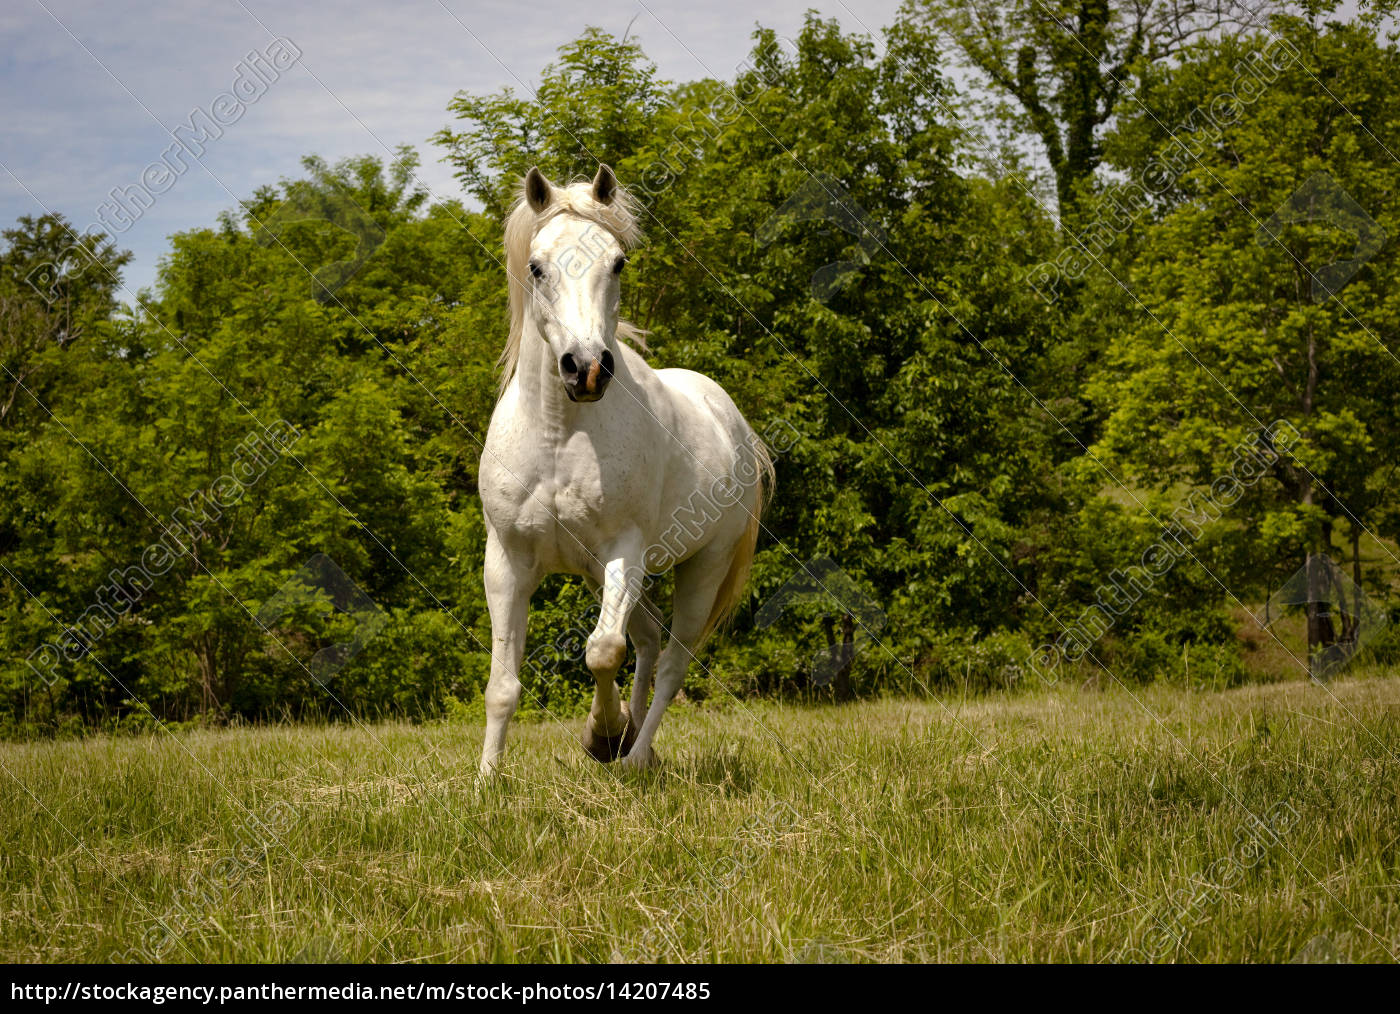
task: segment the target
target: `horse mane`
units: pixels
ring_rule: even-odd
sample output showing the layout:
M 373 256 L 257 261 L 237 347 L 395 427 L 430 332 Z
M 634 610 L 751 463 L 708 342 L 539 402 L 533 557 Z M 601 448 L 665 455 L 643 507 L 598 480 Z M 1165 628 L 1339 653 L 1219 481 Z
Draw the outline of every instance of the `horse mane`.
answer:
M 610 202 L 604 205 L 593 198 L 591 184 L 578 180 L 563 186 L 551 184 L 551 202 L 542 212 L 535 212 L 526 199 L 523 178 L 519 193 L 507 216 L 504 237 L 510 313 L 510 327 L 507 343 L 500 356 L 501 375 L 498 397 L 504 393 L 517 370 L 530 290 L 528 262 L 531 243 L 540 229 L 555 216 L 567 213 L 594 223 L 608 230 L 626 251 L 636 246 L 642 239 L 634 199 L 619 185 Z M 628 321 L 618 320 L 616 336 L 646 352 L 645 332 Z

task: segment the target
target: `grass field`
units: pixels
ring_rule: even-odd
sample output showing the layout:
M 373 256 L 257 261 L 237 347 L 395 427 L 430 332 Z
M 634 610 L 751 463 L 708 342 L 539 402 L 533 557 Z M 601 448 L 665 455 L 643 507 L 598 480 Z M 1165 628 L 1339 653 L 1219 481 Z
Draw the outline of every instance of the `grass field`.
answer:
M 481 732 L 475 724 L 286 727 L 1 746 L 0 956 L 12 961 L 413 961 L 676 961 L 1174 960 L 1179 961 L 1396 960 L 1400 937 L 1400 680 L 1372 675 L 1321 687 L 1295 682 L 1206 694 L 1160 687 L 965 700 L 875 701 L 844 707 L 675 707 L 661 733 L 661 770 L 635 777 L 590 761 L 576 744 L 577 722 L 515 725 L 504 778 L 485 792 L 473 780 Z

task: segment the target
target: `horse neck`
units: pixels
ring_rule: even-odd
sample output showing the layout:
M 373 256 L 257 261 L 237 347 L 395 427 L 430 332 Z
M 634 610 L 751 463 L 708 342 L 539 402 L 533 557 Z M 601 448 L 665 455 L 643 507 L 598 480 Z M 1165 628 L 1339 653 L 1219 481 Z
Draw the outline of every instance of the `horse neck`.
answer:
M 527 316 L 522 334 L 517 367 L 517 382 L 519 386 L 519 410 L 527 425 L 538 432 L 542 439 L 562 444 L 573 430 L 579 407 L 568 399 L 558 375 L 558 368 L 547 340 L 541 335 L 533 321 Z

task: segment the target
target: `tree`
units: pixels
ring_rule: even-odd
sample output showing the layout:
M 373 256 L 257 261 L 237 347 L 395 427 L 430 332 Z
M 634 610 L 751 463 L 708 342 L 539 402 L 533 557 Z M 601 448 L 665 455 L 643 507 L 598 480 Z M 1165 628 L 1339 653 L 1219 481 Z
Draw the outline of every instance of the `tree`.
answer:
M 1388 475 L 1400 447 L 1394 391 L 1400 380 L 1397 340 L 1400 335 L 1400 261 L 1394 244 L 1379 242 L 1400 228 L 1391 196 L 1400 188 L 1400 167 L 1393 158 L 1400 104 L 1389 83 L 1400 69 L 1400 56 L 1365 26 L 1314 26 L 1297 18 L 1275 21 L 1277 36 L 1217 40 L 1191 48 L 1179 68 L 1160 68 L 1141 85 L 1142 113 L 1124 119 L 1109 147 L 1120 166 L 1140 166 L 1194 152 L 1161 195 L 1166 211 L 1145 233 L 1131 282 L 1147 311 L 1140 323 L 1113 343 L 1099 391 L 1109 416 L 1098 453 L 1125 462 L 1140 479 L 1163 488 L 1180 481 L 1209 485 L 1228 470 L 1231 448 L 1278 421 L 1301 435 L 1232 512 L 1242 559 L 1234 586 L 1259 589 L 1301 567 L 1319 576 L 1339 528 L 1347 530 L 1357 587 L 1361 585 L 1360 541 L 1364 530 L 1392 537 L 1395 497 Z M 1357 632 L 1329 617 L 1322 588 L 1309 587 L 1307 652 L 1314 671 L 1325 653 Z M 1202 107 L 1223 94 L 1235 99 L 1202 140 L 1168 135 L 1181 110 Z M 1268 88 L 1240 88 L 1241 68 L 1267 49 L 1279 76 Z
M 625 168 L 628 158 L 644 151 L 655 141 L 654 123 L 665 102 L 667 83 L 656 77 L 656 69 L 643 52 L 638 39 L 619 39 L 600 29 L 588 28 L 578 39 L 561 47 L 558 61 L 544 68 L 535 94 L 519 98 L 510 87 L 492 95 L 479 96 L 460 91 L 447 108 L 468 126 L 460 130 L 442 129 L 433 140 L 448 149 L 446 160 L 453 164 L 464 187 L 498 218 L 502 218 L 524 173 L 535 163 L 553 179 L 565 180 L 599 162 Z
M 994 184 L 960 178 L 956 165 L 961 134 L 948 107 L 955 97 L 939 69 L 937 38 L 907 22 L 890 30 L 887 53 L 877 56 L 873 41 L 812 15 L 792 41 L 763 30 L 734 79 L 664 86 L 638 48 L 590 32 L 543 74 L 539 93 L 577 96 L 562 118 L 507 94 L 454 101 L 463 124 L 442 134 L 461 177 L 485 199 L 511 192 L 524 168 L 536 163 L 562 179 L 590 173 L 606 157 L 641 200 L 647 243 L 633 256 L 624 293 L 627 311 L 648 328 L 656 362 L 706 371 L 725 385 L 760 433 L 772 427 L 793 435 L 778 458 L 781 494 L 764 522 L 767 533 L 756 566 L 754 606 L 780 591 L 807 560 L 830 556 L 861 595 L 895 616 L 905 650 L 928 657 L 958 637 L 1020 622 L 1016 548 L 1031 515 L 1050 516 L 1056 445 L 1018 378 L 1038 378 L 1048 319 L 1019 278 L 1026 259 L 1047 250 L 1052 234 L 1032 201 L 1010 180 Z M 784 615 L 785 630 L 843 653 L 848 633 L 866 643 L 874 630 L 846 630 L 856 619 L 836 595 L 829 627 L 818 616 Z M 629 145 L 611 155 L 578 124 L 604 123 Z M 567 69 L 592 60 L 594 89 L 582 89 Z M 745 664 L 767 669 L 774 653 L 754 651 Z M 890 668 L 889 653 L 871 655 Z
M 462 282 L 485 257 L 449 213 L 418 214 L 424 198 L 408 186 L 416 159 L 402 152 L 395 168 L 365 157 L 332 166 L 308 158 L 308 178 L 259 190 L 240 216 L 223 216 L 221 227 L 177 235 L 143 311 L 116 321 L 91 313 L 106 341 L 67 343 L 68 378 L 24 442 L 6 443 L 0 518 L 5 658 L 0 674 L 8 714 L 50 730 L 77 715 L 90 722 L 142 721 L 148 708 L 167 719 L 339 710 L 307 673 L 307 660 L 343 635 L 343 625 L 302 609 L 271 617 L 272 637 L 254 619 L 261 605 L 318 553 L 328 555 L 391 620 L 383 638 L 396 649 L 389 664 L 376 657 L 377 644 L 331 689 L 352 710 L 431 710 L 469 671 L 470 639 L 436 621 L 441 596 L 473 623 L 479 605 L 448 564 L 461 521 L 446 501 L 442 411 L 405 378 L 405 362 L 446 329 L 441 318 L 463 303 Z M 428 680 L 410 674 L 424 655 L 439 660 Z M 371 227 L 372 247 L 357 253 Z
M 43 401 L 52 382 L 43 380 L 43 373 L 54 373 L 65 352 L 104 323 L 116 307 L 122 268 L 131 260 L 131 253 L 119 251 L 111 241 L 97 234 L 79 235 L 61 215 L 47 214 L 38 217 L 22 216 L 15 226 L 0 233 L 6 245 L 0 256 L 0 358 L 4 371 L 4 393 L 0 400 L 0 426 L 13 425 L 12 411 L 33 407 L 24 389 Z
M 1013 0 L 915 0 L 907 10 L 931 24 L 950 39 L 968 63 L 996 90 L 1016 102 L 1024 123 L 1041 143 L 1054 175 L 1062 222 L 1074 220 L 1082 186 L 1091 180 L 1101 161 L 1100 133 L 1119 111 L 1126 88 L 1145 67 L 1171 58 L 1193 39 L 1225 29 L 1251 26 L 1277 5 L 1273 0 Z

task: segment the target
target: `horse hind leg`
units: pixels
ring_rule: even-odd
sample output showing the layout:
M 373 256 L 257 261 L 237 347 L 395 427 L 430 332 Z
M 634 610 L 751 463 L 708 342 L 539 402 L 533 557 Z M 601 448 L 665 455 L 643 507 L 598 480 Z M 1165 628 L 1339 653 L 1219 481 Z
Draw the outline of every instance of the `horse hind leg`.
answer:
M 652 682 L 661 646 L 662 623 L 660 614 L 650 596 L 643 592 L 629 619 L 628 632 L 636 653 L 636 662 L 629 711 L 629 720 L 633 725 L 631 738 L 635 738 L 636 727 L 646 716 Z
M 669 641 L 658 661 L 654 695 L 631 749 L 623 760 L 624 765 L 638 769 L 650 766 L 657 760 L 652 744 L 666 710 L 681 687 L 689 665 L 710 631 L 721 591 L 731 582 L 736 549 L 731 545 L 721 549 L 712 545 L 676 567 L 674 606 Z

